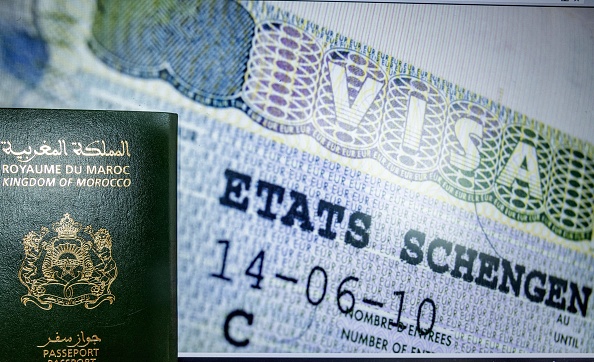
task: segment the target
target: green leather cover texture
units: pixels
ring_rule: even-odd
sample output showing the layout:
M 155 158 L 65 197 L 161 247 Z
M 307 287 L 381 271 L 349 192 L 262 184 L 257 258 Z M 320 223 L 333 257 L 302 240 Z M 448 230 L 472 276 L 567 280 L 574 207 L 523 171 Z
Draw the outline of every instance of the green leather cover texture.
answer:
M 166 113 L 74 110 L 0 109 L 0 361 L 54 362 L 177 361 L 176 290 L 176 162 L 177 115 Z

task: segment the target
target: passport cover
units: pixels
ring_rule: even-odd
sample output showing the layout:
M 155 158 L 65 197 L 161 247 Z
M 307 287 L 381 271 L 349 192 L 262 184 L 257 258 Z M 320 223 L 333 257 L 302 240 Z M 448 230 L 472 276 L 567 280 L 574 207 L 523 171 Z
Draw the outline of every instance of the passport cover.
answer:
M 177 361 L 176 291 L 176 175 L 177 115 L 168 113 L 29 109 L 0 109 L 0 206 L 0 361 L 89 362 L 112 361 Z

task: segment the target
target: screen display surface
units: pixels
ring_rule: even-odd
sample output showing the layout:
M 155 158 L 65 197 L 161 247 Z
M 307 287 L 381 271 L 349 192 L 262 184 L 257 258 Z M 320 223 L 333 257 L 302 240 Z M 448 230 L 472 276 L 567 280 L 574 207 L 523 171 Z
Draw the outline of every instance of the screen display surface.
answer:
M 1 2 L 0 7 L 0 107 L 151 110 L 178 113 L 178 345 L 180 357 L 223 352 L 371 353 L 464 352 L 594 353 L 594 245 L 592 241 L 594 189 L 594 41 L 594 10 L 584 8 L 355 3 L 219 2 L 121 2 L 113 0 L 86 2 L 58 0 L 50 1 Z

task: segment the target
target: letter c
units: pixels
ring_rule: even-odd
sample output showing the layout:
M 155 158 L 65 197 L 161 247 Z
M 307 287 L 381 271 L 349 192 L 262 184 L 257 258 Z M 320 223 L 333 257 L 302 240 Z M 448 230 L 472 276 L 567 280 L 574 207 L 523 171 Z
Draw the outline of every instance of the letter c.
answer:
M 232 337 L 229 332 L 229 327 L 231 322 L 234 318 L 239 316 L 244 317 L 247 321 L 248 325 L 252 326 L 254 315 L 246 312 L 242 310 L 234 310 L 228 315 L 225 321 L 224 326 L 224 336 L 227 341 L 231 344 L 237 347 L 246 347 L 249 343 L 249 339 L 245 339 L 240 341 L 233 338 Z
M 428 264 L 432 271 L 439 273 L 444 273 L 448 271 L 449 267 L 447 264 L 439 265 L 435 262 L 434 257 L 434 253 L 436 249 L 440 248 L 444 250 L 446 256 L 450 256 L 452 249 L 452 243 L 448 241 L 438 238 L 436 238 L 430 243 L 427 254 L 428 260 Z

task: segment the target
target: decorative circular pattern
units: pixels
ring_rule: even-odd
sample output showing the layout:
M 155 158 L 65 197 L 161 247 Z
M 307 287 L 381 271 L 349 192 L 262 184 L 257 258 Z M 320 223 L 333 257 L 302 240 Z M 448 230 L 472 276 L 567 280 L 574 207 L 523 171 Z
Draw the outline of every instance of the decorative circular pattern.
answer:
M 283 125 L 299 125 L 307 123 L 312 115 L 316 92 L 316 87 L 322 52 L 314 37 L 302 30 L 292 25 L 274 22 L 268 22 L 259 25 L 256 30 L 248 64 L 243 89 L 243 99 L 251 108 L 266 118 Z
M 398 167 L 415 174 L 426 174 L 430 172 L 436 167 L 444 130 L 446 102 L 444 97 L 440 94 L 437 88 L 417 78 L 409 76 L 400 76 L 389 80 L 386 106 L 379 144 L 379 150 L 383 156 Z M 413 112 L 414 116 L 408 114 Z
M 513 125 L 505 128 L 503 135 L 503 140 L 497 168 L 497 178 L 495 184 L 496 197 L 512 212 L 516 219 L 523 215 L 536 215 L 543 211 L 544 199 L 548 191 L 549 177 L 553 165 L 552 151 L 547 140 L 541 136 L 534 130 L 523 126 Z
M 112 67 L 129 74 L 142 77 L 157 77 L 166 60 L 165 52 L 166 48 L 168 20 L 171 9 L 175 4 L 173 0 L 168 0 L 160 2 L 132 1 L 123 6 L 118 0 L 103 0 L 98 2 L 92 30 L 93 38 L 89 44 L 98 56 Z
M 325 53 L 321 74 L 319 90 L 316 105 L 315 117 L 313 121 L 316 132 L 333 145 L 337 145 L 348 150 L 370 150 L 375 144 L 378 136 L 385 97 L 385 85 L 387 77 L 379 65 L 362 54 L 351 50 L 343 49 L 334 49 Z M 350 157 L 357 157 L 355 153 Z
M 501 126 L 496 116 L 483 107 L 469 101 L 464 100 L 452 102 L 449 107 L 439 170 L 441 178 L 455 188 L 456 194 L 465 193 L 467 200 L 474 199 L 474 195 L 484 195 L 490 193 L 492 188 L 501 140 Z
M 98 57 L 111 66 L 125 73 L 145 78 L 163 78 L 187 97 L 215 106 L 220 106 L 218 102 L 238 97 L 242 87 L 249 51 L 254 33 L 255 24 L 250 14 L 240 4 L 230 1 L 202 2 L 177 2 L 166 0 L 158 2 L 132 1 L 122 7 L 119 1 L 102 0 L 98 4 L 93 26 L 93 37 L 89 42 L 90 47 Z M 228 102 L 223 102 L 223 106 L 228 106 Z
M 190 98 L 198 96 L 220 100 L 237 97 L 241 91 L 247 64 L 255 26 L 250 14 L 239 3 L 228 1 L 217 1 L 200 3 L 188 2 L 180 2 L 175 8 L 168 26 L 167 53 L 167 61 L 170 67 L 169 72 L 172 76 L 171 82 L 183 93 Z
M 555 225 L 572 232 L 587 233 L 592 232 L 592 213 L 594 197 L 594 162 L 580 151 L 564 148 L 557 151 L 551 179 L 550 189 L 547 198 L 545 211 L 548 219 Z

